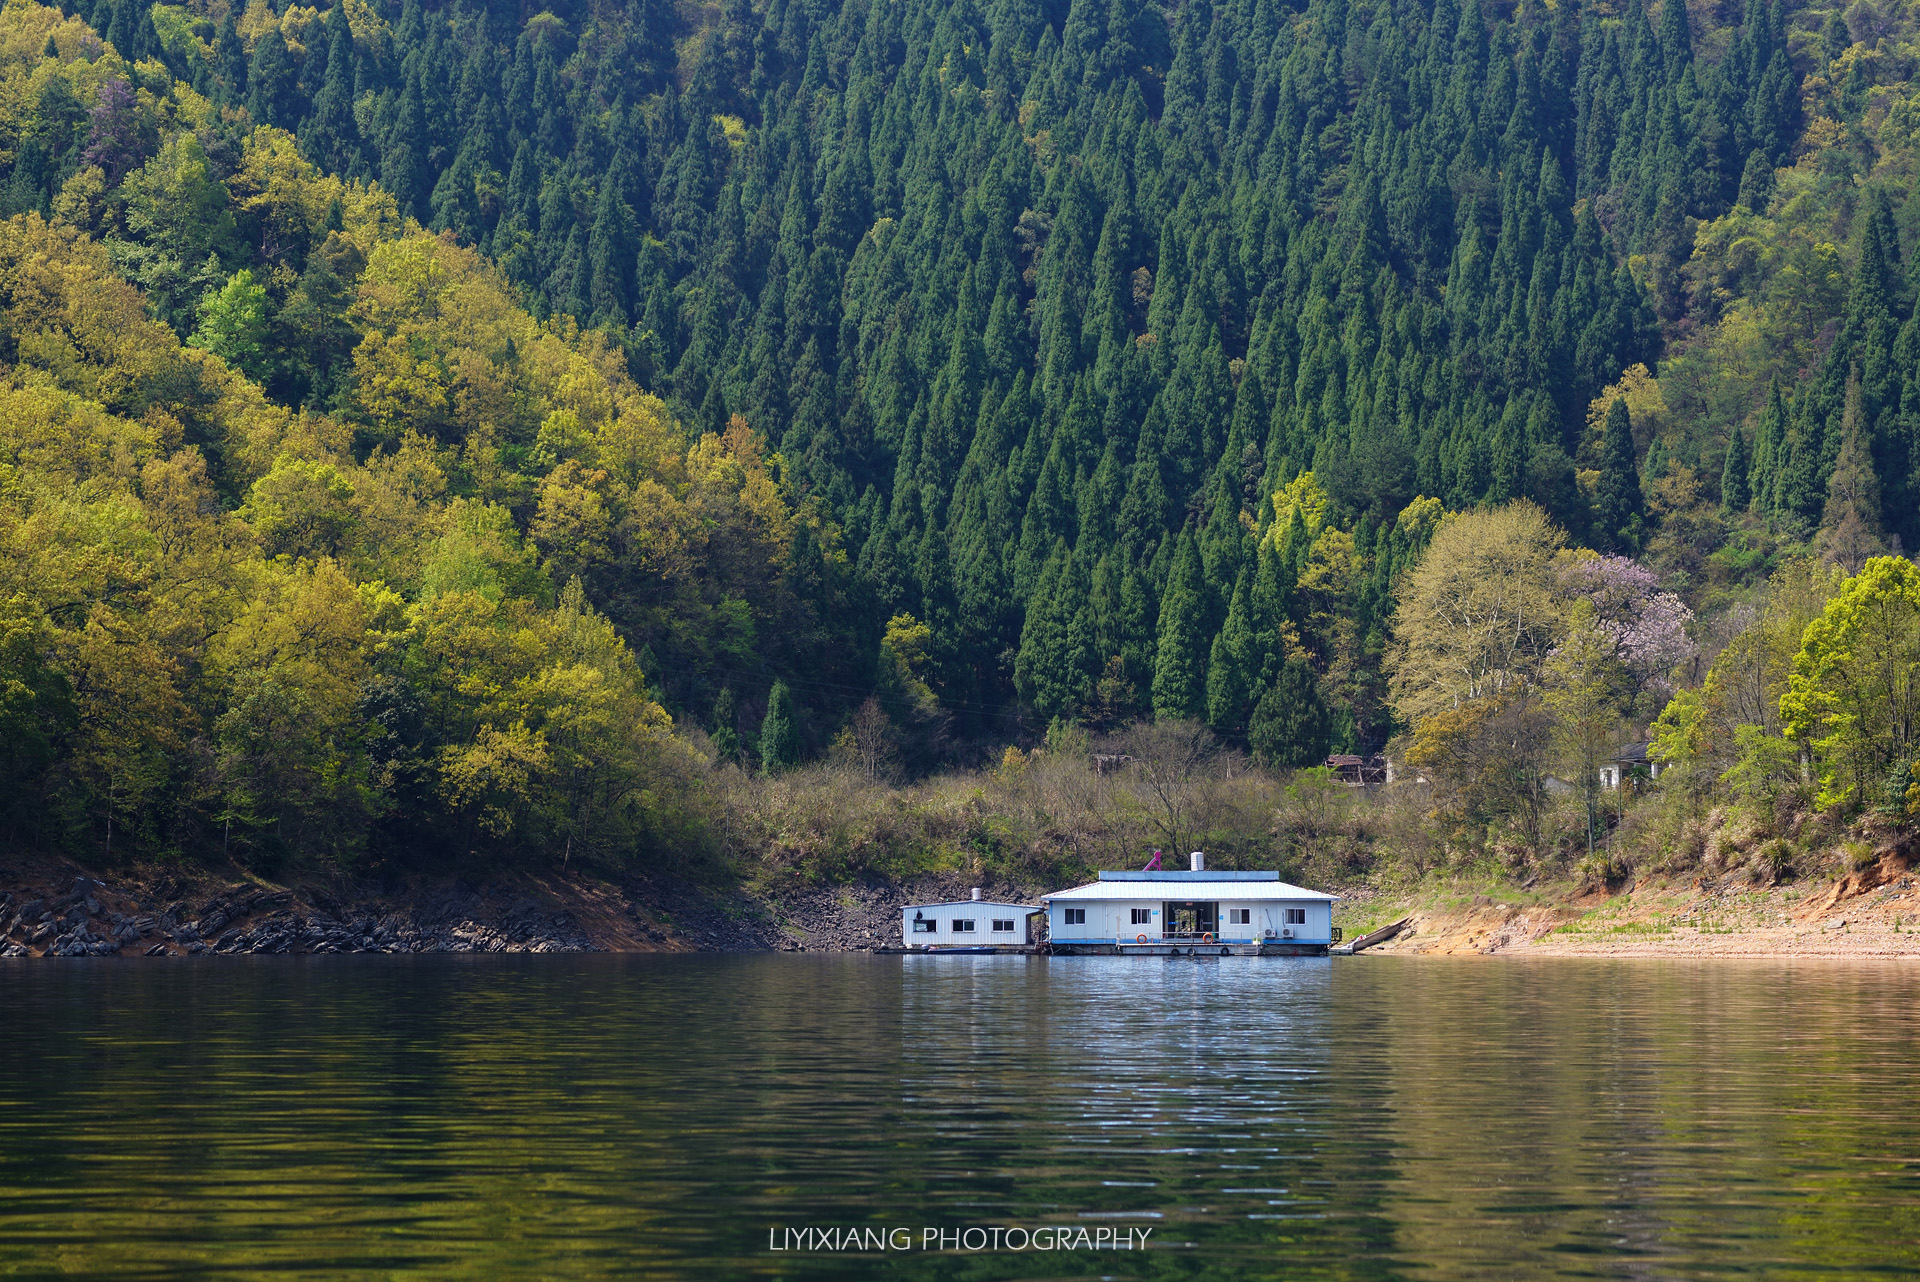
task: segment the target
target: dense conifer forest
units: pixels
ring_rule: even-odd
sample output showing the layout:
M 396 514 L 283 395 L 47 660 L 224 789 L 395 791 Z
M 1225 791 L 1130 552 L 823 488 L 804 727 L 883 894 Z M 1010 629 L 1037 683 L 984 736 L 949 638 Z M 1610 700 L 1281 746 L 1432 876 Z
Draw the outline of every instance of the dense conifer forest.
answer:
M 395 849 L 613 855 L 711 840 L 717 774 L 835 760 L 893 780 L 1066 749 L 1134 725 L 1184 726 L 1275 771 L 1393 745 L 1435 785 L 1433 813 L 1474 847 L 1496 828 L 1540 849 L 1549 775 L 1573 779 L 1590 847 L 1603 746 L 1650 733 L 1702 796 L 1793 791 L 1841 808 L 1905 797 L 1906 739 L 1838 793 L 1805 767 L 1850 712 L 1790 693 L 1791 645 L 1750 711 L 1714 703 L 1721 648 L 1838 602 L 1872 558 L 1920 542 L 1920 109 L 1912 6 L 1433 0 L 1034 0 L 494 1 L 5 2 L 0 34 L 0 713 L 7 840 L 81 850 L 353 861 Z M 1462 649 L 1463 566 L 1535 608 L 1498 661 Z

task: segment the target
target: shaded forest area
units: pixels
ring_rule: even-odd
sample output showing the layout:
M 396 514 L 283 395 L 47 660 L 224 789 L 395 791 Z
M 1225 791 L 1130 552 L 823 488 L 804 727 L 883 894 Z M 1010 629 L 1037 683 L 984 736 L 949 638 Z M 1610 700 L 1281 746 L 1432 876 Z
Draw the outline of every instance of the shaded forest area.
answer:
M 794 802 L 754 781 L 811 762 L 880 784 L 1000 763 L 976 779 L 1027 779 L 1024 746 L 1093 758 L 1086 734 L 1169 744 L 1205 726 L 1214 782 L 1255 781 L 1227 847 L 1274 847 L 1282 771 L 1390 743 L 1433 781 L 1426 839 L 1554 857 L 1601 832 L 1596 763 L 1709 675 L 1790 581 L 1802 626 L 1842 590 L 1815 563 L 1852 573 L 1920 538 L 1920 345 L 1914 13 L 1891 0 L 1838 7 L 1403 3 L 748 4 L 424 5 L 7 1 L 0 27 L 0 328 L 7 838 L 86 851 L 355 862 L 400 851 L 594 858 L 779 844 Z M 1764 795 L 1858 810 L 1870 789 L 1817 785 L 1825 712 L 1784 715 L 1790 653 L 1758 710 L 1670 747 L 1698 806 L 1738 791 L 1741 725 L 1767 739 Z M 1522 645 L 1458 687 L 1419 656 L 1455 655 L 1430 544 L 1477 556 L 1476 530 L 1513 554 L 1485 575 L 1548 607 Z M 1076 842 L 1039 817 L 1015 840 L 941 820 L 907 846 L 1055 858 Z M 884 842 L 842 834 L 836 861 Z

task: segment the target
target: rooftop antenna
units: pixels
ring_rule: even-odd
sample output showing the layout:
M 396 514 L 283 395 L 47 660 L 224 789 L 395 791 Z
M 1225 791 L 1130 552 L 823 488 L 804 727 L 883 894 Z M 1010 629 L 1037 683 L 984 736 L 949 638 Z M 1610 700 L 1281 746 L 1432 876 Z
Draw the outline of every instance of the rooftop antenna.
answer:
M 1153 871 L 1161 869 L 1162 852 L 1156 848 L 1153 852 L 1150 860 L 1142 871 Z

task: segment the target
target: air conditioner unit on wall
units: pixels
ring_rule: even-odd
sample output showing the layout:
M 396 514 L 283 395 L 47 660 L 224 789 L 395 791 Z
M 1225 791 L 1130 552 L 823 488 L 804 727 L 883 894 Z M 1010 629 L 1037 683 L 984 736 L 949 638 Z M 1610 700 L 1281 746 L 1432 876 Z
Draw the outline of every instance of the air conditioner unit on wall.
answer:
M 1266 928 L 1263 933 L 1263 937 L 1267 939 L 1271 939 L 1276 937 L 1276 932 L 1271 928 Z
M 1291 928 L 1282 930 L 1282 938 L 1286 939 L 1290 939 L 1294 937 L 1294 933 Z

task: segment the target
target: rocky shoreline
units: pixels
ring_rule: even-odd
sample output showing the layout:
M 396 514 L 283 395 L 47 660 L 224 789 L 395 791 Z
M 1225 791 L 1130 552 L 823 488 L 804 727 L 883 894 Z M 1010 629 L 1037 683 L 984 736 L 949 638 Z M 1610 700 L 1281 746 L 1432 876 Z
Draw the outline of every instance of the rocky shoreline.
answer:
M 63 861 L 0 868 L 0 958 L 219 957 L 304 954 L 869 952 L 900 947 L 900 908 L 909 903 L 967 899 L 972 886 L 963 874 L 924 877 L 905 884 L 866 882 L 765 891 L 697 884 L 661 873 L 631 872 L 617 883 L 580 875 L 566 878 L 509 872 L 476 888 L 457 881 L 287 886 L 221 879 L 203 871 L 135 869 L 100 876 Z M 1408 930 L 1367 955 L 1416 954 L 1678 956 L 1920 956 L 1920 876 L 1903 857 L 1889 858 L 1835 882 L 1767 887 L 1649 879 L 1620 892 L 1485 893 L 1448 901 L 1403 899 L 1363 886 L 1342 890 L 1350 934 L 1401 916 L 1413 917 Z M 1036 888 L 990 883 L 981 887 L 987 898 L 1037 903 Z
M 292 892 L 246 885 L 230 887 L 197 904 L 184 898 L 162 904 L 81 875 L 59 896 L 21 900 L 14 892 L 0 892 L 0 956 L 95 957 L 137 953 L 144 956 L 259 955 L 294 953 L 562 952 L 591 950 L 594 946 L 566 912 L 549 913 L 532 903 L 517 905 L 500 919 L 485 923 L 460 912 L 335 915 L 303 908 Z
M 958 875 L 920 879 L 908 885 L 861 883 L 755 895 L 635 872 L 616 884 L 584 876 L 562 879 L 521 874 L 478 888 L 455 883 L 299 888 L 148 869 L 105 878 L 61 860 L 0 870 L 0 958 L 170 957 L 372 953 L 745 952 L 862 952 L 899 946 L 899 910 L 905 903 L 967 898 L 971 888 Z M 986 887 L 989 896 L 1033 897 L 1016 886 Z

